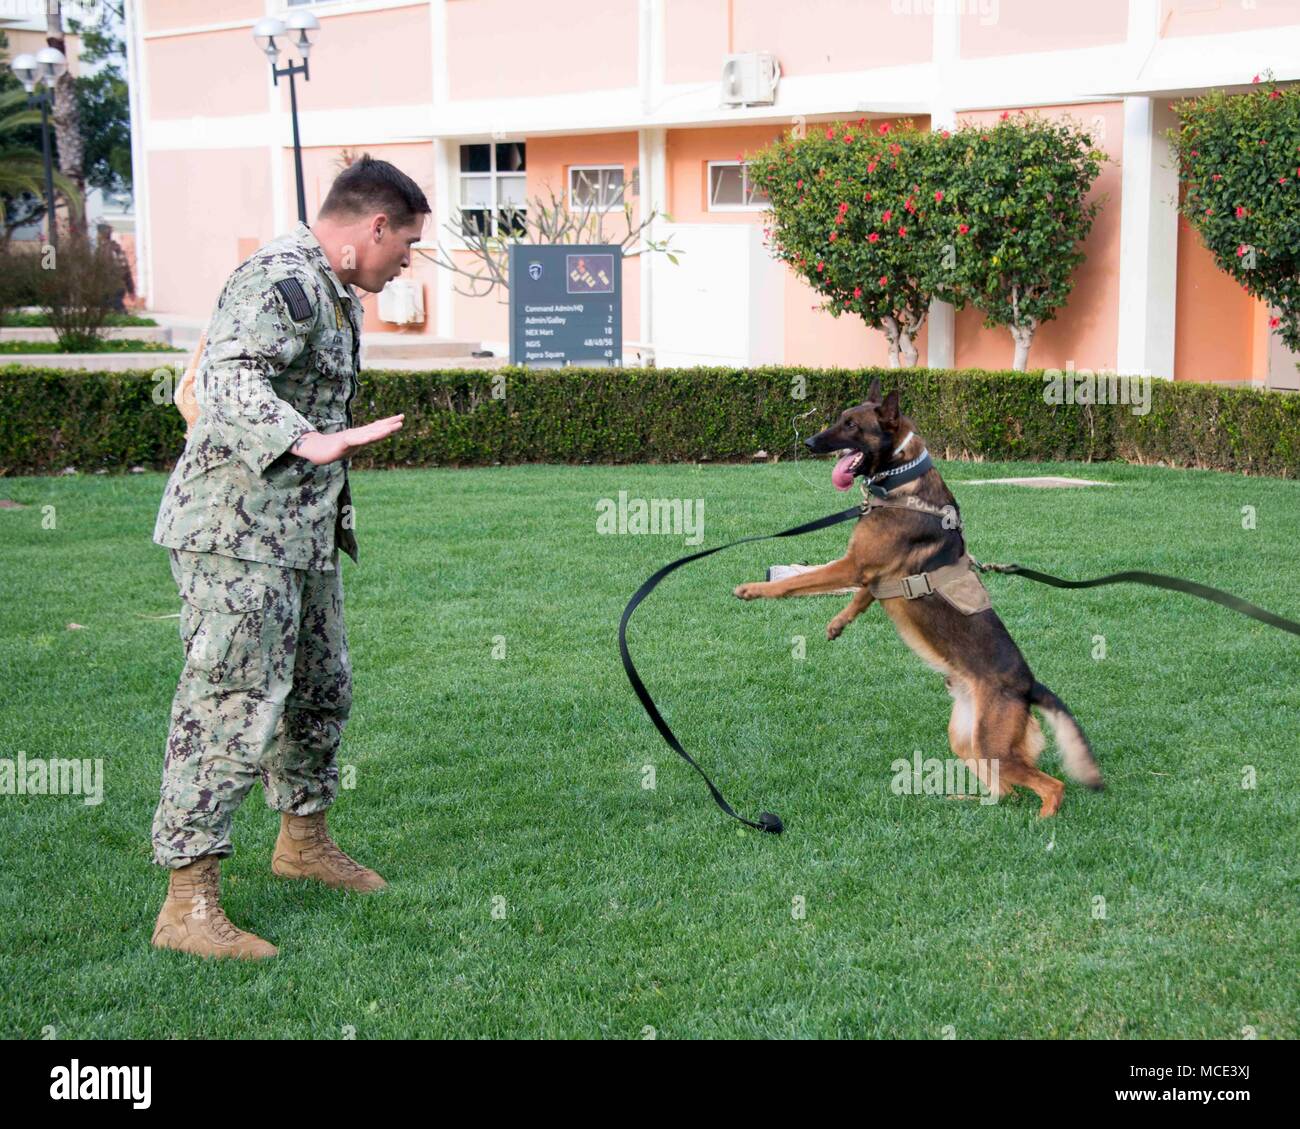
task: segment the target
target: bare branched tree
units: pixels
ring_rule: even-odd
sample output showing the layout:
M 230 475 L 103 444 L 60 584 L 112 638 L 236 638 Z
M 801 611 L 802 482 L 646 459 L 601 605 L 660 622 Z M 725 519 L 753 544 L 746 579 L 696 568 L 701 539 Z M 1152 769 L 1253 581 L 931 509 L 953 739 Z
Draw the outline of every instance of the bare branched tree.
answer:
M 592 194 L 580 210 L 575 211 L 547 185 L 548 201 L 537 195 L 526 208 L 499 208 L 499 232 L 493 235 L 489 216 L 486 231 L 476 216 L 467 216 L 458 211 L 442 227 L 457 242 L 450 251 L 440 238 L 435 252 L 420 250 L 416 253 L 465 281 L 452 287 L 456 292 L 469 297 L 484 297 L 498 291 L 498 302 L 508 302 L 508 258 L 510 243 L 549 244 L 617 243 L 625 260 L 650 252 L 663 253 L 676 265 L 678 253 L 670 245 L 671 239 L 658 240 L 652 236 L 655 219 L 671 220 L 667 215 L 653 210 L 639 222 L 633 222 L 631 203 L 625 200 L 620 210 L 598 208 Z M 606 237 L 606 224 L 614 214 L 622 218 L 628 231 L 621 239 Z M 468 252 L 468 261 L 457 261 L 456 250 Z

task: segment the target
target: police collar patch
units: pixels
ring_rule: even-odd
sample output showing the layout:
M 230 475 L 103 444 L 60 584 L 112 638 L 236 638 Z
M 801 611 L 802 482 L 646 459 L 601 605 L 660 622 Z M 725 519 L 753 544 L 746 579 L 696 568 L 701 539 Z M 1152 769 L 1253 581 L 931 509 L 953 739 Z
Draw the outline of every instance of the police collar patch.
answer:
M 291 316 L 296 321 L 305 321 L 312 317 L 313 311 L 311 304 L 298 278 L 289 277 L 276 282 L 274 285 L 286 302 Z

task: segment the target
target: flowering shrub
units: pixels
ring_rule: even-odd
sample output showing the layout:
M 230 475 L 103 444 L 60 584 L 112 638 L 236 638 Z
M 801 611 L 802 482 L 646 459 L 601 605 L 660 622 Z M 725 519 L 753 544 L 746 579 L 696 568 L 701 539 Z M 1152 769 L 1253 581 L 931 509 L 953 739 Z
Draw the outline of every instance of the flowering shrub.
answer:
M 1275 311 L 1269 323 L 1291 350 L 1300 350 L 1300 90 L 1280 88 L 1255 76 L 1256 89 L 1244 95 L 1226 95 L 1221 90 L 1175 104 L 1181 123 L 1167 135 L 1178 156 L 1181 188 L 1180 211 L 1197 231 L 1219 267 L 1237 280 L 1251 295 L 1267 302 Z
M 1100 205 L 1086 200 L 1103 156 L 1074 124 L 1006 114 L 998 124 L 934 133 L 865 123 L 818 126 L 802 138 L 788 135 L 750 156 L 751 174 L 770 197 L 769 230 L 774 253 L 825 297 L 825 307 L 836 316 L 851 312 L 888 336 L 892 364 L 916 362 L 915 339 L 933 298 L 983 309 L 986 325 L 1007 325 L 1016 343 L 1014 369 L 1024 369 L 1035 329 L 1066 303 L 1083 253 L 1080 248 Z

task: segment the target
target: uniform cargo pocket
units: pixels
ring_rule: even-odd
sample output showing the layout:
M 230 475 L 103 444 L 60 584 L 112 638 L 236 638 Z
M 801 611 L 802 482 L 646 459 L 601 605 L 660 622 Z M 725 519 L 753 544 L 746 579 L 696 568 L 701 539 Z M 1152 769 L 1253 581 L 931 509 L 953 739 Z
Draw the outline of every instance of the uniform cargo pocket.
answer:
M 201 673 L 208 681 L 230 690 L 255 688 L 263 682 L 262 644 L 263 610 L 234 613 L 190 608 L 187 613 L 198 621 L 188 643 L 187 669 Z
M 269 591 L 266 582 L 254 576 L 233 578 L 218 571 L 212 575 L 200 569 L 190 569 L 182 579 L 181 635 L 186 644 L 187 668 L 224 689 L 248 689 L 262 684 L 264 609 Z

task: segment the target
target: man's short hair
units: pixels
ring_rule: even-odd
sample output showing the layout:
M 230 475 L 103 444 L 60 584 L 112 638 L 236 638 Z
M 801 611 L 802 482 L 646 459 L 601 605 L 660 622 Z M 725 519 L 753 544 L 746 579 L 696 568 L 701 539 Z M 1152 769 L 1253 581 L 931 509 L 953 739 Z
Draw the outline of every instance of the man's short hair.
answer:
M 394 227 L 408 227 L 418 215 L 432 213 L 425 194 L 413 180 L 391 163 L 364 154 L 335 179 L 318 213 L 322 217 L 352 219 L 381 212 L 385 213 Z

